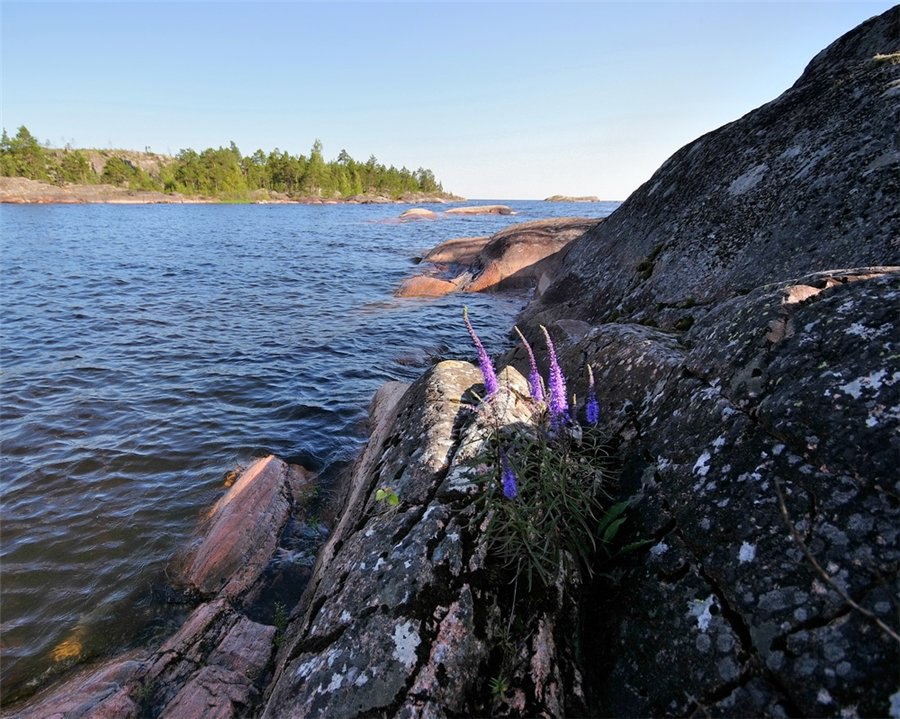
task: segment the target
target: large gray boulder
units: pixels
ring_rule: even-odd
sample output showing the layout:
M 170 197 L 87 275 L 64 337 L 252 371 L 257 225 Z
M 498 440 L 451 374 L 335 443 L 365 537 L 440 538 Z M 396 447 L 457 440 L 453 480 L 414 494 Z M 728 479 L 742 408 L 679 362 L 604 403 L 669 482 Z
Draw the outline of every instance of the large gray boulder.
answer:
M 900 517 L 900 378 L 898 310 L 900 303 L 900 150 L 900 8 L 894 8 L 844 36 L 816 57 L 793 87 L 771 103 L 681 149 L 607 221 L 570 245 L 552 286 L 525 310 L 521 325 L 532 339 L 543 322 L 559 340 L 564 365 L 572 376 L 589 361 L 597 374 L 608 427 L 617 439 L 623 465 L 621 497 L 631 497 L 636 534 L 653 540 L 644 561 L 622 574 L 617 591 L 598 583 L 583 606 L 590 621 L 580 642 L 603 650 L 588 654 L 585 678 L 592 710 L 603 716 L 715 715 L 720 716 L 882 716 L 898 712 Z M 522 351 L 507 358 L 524 369 Z
M 633 323 L 581 325 L 582 334 L 562 351 L 564 365 L 593 364 L 604 401 L 605 420 L 617 438 L 624 463 L 621 495 L 631 498 L 638 535 L 652 539 L 645 561 L 622 576 L 618 592 L 599 583 L 585 605 L 585 616 L 599 616 L 580 641 L 601 648 L 588 675 L 594 709 L 603 716 L 715 715 L 720 716 L 795 716 L 886 715 L 896 686 L 898 569 L 900 562 L 897 458 L 900 454 L 900 337 L 895 320 L 900 293 L 900 270 L 868 269 L 817 274 L 760 288 L 720 304 L 683 336 Z
M 900 146 L 896 135 L 900 120 L 900 22 L 897 7 L 855 29 L 818 54 L 793 86 L 775 100 L 686 145 L 673 156 L 607 220 L 570 245 L 554 285 L 527 311 L 528 316 L 546 322 L 555 317 L 575 318 L 594 323 L 621 319 L 677 330 L 722 301 L 774 281 L 784 281 L 815 271 L 900 263 Z

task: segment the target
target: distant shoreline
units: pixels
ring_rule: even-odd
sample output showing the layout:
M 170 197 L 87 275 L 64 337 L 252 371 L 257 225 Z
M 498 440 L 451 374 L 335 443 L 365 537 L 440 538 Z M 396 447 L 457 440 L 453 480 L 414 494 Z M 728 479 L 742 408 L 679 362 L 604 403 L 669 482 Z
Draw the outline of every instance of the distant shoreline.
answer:
M 312 205 L 327 204 L 331 205 L 352 204 L 440 204 L 465 200 L 451 194 L 437 195 L 417 193 L 404 194 L 399 199 L 373 194 L 357 195 L 347 198 L 293 197 L 275 192 L 256 191 L 247 198 L 234 200 L 204 196 L 192 196 L 175 193 L 170 194 L 151 190 L 133 190 L 105 184 L 90 185 L 68 184 L 61 186 L 19 177 L 0 177 L 0 203 L 5 204 L 301 204 Z

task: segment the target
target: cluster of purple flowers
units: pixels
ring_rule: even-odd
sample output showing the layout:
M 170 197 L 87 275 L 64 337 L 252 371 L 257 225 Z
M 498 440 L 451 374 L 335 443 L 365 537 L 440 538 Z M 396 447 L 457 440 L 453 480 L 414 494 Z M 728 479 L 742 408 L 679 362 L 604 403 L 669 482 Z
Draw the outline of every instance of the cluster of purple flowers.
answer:
M 546 395 L 550 395 L 546 403 L 548 411 L 551 430 L 558 432 L 560 428 L 573 423 L 567 392 L 565 378 L 560 366 L 554 344 L 546 327 L 540 325 L 547 345 L 549 369 L 547 388 L 539 371 L 533 350 L 518 327 L 515 328 L 528 355 L 530 367 L 528 380 L 531 399 L 538 404 L 544 404 Z M 487 399 L 492 398 L 499 389 L 498 379 L 492 362 L 469 320 L 467 308 L 464 308 L 464 322 L 477 350 L 479 365 L 484 381 Z M 501 449 L 500 453 L 502 469 L 501 479 L 504 495 L 509 499 L 515 499 L 518 495 L 518 481 L 505 449 Z M 585 410 L 587 423 L 595 427 L 599 421 L 600 411 L 596 393 L 593 369 L 588 365 L 588 390 Z
M 499 385 L 496 373 L 491 360 L 472 326 L 468 316 L 467 308 L 464 307 L 463 314 L 464 322 L 476 348 L 479 362 L 479 366 L 483 377 L 486 393 L 486 397 L 490 398 L 498 392 Z

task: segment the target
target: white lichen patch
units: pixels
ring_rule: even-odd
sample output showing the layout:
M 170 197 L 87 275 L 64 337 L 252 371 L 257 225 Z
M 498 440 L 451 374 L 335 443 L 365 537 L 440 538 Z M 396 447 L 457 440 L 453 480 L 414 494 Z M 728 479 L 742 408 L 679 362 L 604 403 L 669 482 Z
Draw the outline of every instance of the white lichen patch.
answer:
M 865 340 L 873 340 L 889 332 L 893 328 L 888 324 L 884 324 L 877 328 L 870 328 L 858 322 L 852 324 L 844 330 L 846 334 L 857 336 Z
M 417 660 L 416 650 L 421 642 L 416 626 L 412 621 L 408 621 L 395 627 L 393 635 L 394 647 L 392 656 L 410 670 L 415 667 Z
M 763 178 L 767 172 L 769 168 L 767 164 L 763 163 L 753 167 L 732 182 L 728 189 L 728 193 L 732 196 L 739 196 L 755 188 Z
M 343 682 L 343 677 L 337 673 L 333 673 L 329 684 L 326 688 L 325 691 L 329 693 L 333 692 L 340 688 Z
M 900 690 L 897 691 L 889 697 L 889 716 L 893 719 L 900 719 Z
M 660 557 L 669 550 L 669 545 L 663 542 L 659 542 L 659 543 L 650 548 L 649 552 L 651 556 L 656 558 Z
M 738 556 L 740 563 L 752 562 L 755 558 L 756 554 L 756 546 L 747 542 L 743 542 L 740 548 Z
M 696 461 L 693 467 L 692 472 L 702 477 L 706 476 L 709 470 L 709 462 L 711 458 L 710 453 L 705 451 Z
M 900 372 L 894 372 L 889 378 L 886 368 L 865 376 L 858 378 L 838 388 L 855 399 L 859 399 L 864 390 L 871 390 L 877 393 L 884 385 L 891 386 L 900 379 Z
M 310 675 L 317 666 L 319 662 L 317 656 L 300 664 L 295 671 L 295 677 L 304 679 L 310 676 Z
M 715 603 L 714 595 L 710 595 L 706 600 L 691 600 L 688 604 L 689 609 L 688 616 L 696 618 L 698 627 L 702 631 L 706 632 L 712 620 L 712 614 L 710 610 Z

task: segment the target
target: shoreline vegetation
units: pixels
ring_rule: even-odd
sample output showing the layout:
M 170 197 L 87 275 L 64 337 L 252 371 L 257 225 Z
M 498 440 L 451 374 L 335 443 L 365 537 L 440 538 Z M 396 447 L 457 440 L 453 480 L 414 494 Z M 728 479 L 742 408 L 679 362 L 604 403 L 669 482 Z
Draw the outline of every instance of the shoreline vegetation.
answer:
M 50 148 L 40 144 L 24 125 L 11 138 L 4 129 L 0 143 L 0 201 L 12 203 L 269 203 L 337 204 L 342 203 L 445 202 L 465 199 L 446 192 L 431 170 L 420 167 L 414 171 L 382 164 L 372 154 L 366 162 L 358 162 L 343 149 L 332 162 L 324 159 L 322 142 L 315 140 L 308 155 L 292 155 L 277 148 L 267 154 L 260 149 L 244 157 L 233 141 L 226 147 L 202 150 L 183 149 L 174 157 L 149 151 Z

